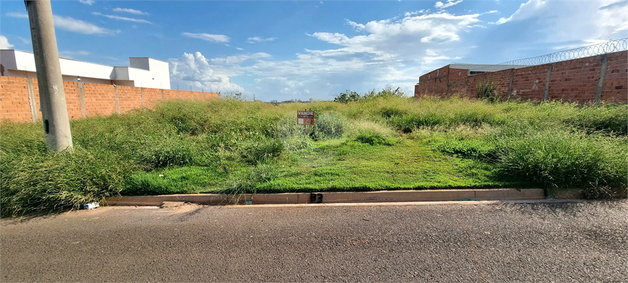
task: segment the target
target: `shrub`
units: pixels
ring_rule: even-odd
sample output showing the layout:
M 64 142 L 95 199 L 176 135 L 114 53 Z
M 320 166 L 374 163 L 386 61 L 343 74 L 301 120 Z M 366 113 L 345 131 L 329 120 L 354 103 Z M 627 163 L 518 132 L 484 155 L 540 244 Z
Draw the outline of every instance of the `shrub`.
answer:
M 311 136 L 314 140 L 325 139 L 329 139 L 338 138 L 342 136 L 348 123 L 346 118 L 342 114 L 335 112 L 326 112 L 316 116 L 315 123 Z
M 550 129 L 533 131 L 517 136 L 512 136 L 501 141 L 498 155 L 499 159 L 496 165 L 498 172 L 505 176 L 528 180 L 546 188 L 556 188 L 615 187 L 626 187 L 626 178 L 628 153 L 625 149 L 625 145 L 615 140 L 599 136 L 589 136 L 580 132 L 574 132 L 563 130 Z M 622 145 L 625 150 L 618 150 Z
M 351 130 L 350 135 L 355 137 L 354 139 L 359 142 L 368 144 L 373 145 L 392 145 L 396 142 L 393 138 L 397 133 L 392 129 L 386 125 L 376 122 L 365 120 L 360 120 L 358 121 L 354 121 L 351 125 Z
M 356 101 L 360 100 L 361 97 L 360 94 L 354 91 L 348 90 L 347 90 L 343 93 L 341 93 L 337 96 L 334 99 L 335 102 L 347 103 L 352 101 Z
M 480 99 L 485 99 L 491 102 L 494 102 L 499 100 L 499 98 L 495 91 L 496 88 L 493 81 L 489 83 L 478 83 L 477 86 L 477 90 L 476 97 Z

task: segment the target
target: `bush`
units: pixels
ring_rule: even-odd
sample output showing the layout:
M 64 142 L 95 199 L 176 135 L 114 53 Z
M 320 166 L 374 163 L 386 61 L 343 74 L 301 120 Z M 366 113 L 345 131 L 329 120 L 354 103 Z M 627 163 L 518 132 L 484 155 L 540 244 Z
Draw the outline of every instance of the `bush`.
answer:
M 499 100 L 499 97 L 495 91 L 496 88 L 493 81 L 489 83 L 478 83 L 477 88 L 477 92 L 476 97 L 480 99 L 484 99 L 489 101 L 491 102 L 495 102 Z
M 327 112 L 316 116 L 315 123 L 311 136 L 314 140 L 327 139 L 340 138 L 343 134 L 348 123 L 346 119 L 342 114 L 335 112 Z
M 384 98 L 398 97 L 399 98 L 407 97 L 406 93 L 401 90 L 399 86 L 395 89 L 394 89 L 390 86 L 388 86 L 378 92 L 375 92 L 375 90 L 370 91 L 364 94 L 363 99 Z
M 349 90 L 347 90 L 343 93 L 341 93 L 337 96 L 334 99 L 335 102 L 347 103 L 353 101 L 359 101 L 361 97 L 359 93 Z
M 396 142 L 393 137 L 396 135 L 395 131 L 386 125 L 379 123 L 371 121 L 365 120 L 360 120 L 358 121 L 354 121 L 351 125 L 351 130 L 350 135 L 356 137 L 353 139 L 359 142 L 368 144 L 373 145 L 392 145 Z
M 583 133 L 552 129 L 532 131 L 525 134 L 504 139 L 501 143 L 498 155 L 499 159 L 496 165 L 498 172 L 507 177 L 529 180 L 545 188 L 553 188 L 622 187 L 626 187 L 626 178 L 628 153 L 625 149 L 625 145 L 615 140 L 599 136 L 588 136 Z M 623 147 L 624 150 L 617 150 Z

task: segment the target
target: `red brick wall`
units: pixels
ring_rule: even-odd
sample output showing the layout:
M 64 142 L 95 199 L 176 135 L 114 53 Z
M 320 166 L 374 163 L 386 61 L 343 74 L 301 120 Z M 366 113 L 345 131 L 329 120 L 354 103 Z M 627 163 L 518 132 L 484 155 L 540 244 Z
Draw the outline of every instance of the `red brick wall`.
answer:
M 450 68 L 448 82 L 449 80 L 449 94 L 454 95 L 467 96 L 467 82 L 468 70 L 462 69 Z
M 79 119 L 83 117 L 83 110 L 87 117 L 109 115 L 116 112 L 116 103 L 115 94 L 117 88 L 119 107 L 121 113 L 136 109 L 142 108 L 142 88 L 127 86 L 116 86 L 103 84 L 83 83 L 84 111 L 81 105 L 79 89 L 79 83 L 66 81 L 64 87 L 68 112 L 70 119 Z M 0 120 L 9 120 L 17 122 L 32 122 L 32 117 L 28 89 L 27 78 L 17 77 L 0 76 Z M 151 109 L 162 100 L 185 99 L 192 99 L 192 94 L 195 100 L 206 100 L 219 97 L 216 93 L 181 91 L 165 89 L 162 94 L 162 89 L 143 88 L 144 96 L 144 107 Z M 39 96 L 37 79 L 31 79 L 34 99 L 38 121 L 41 121 L 41 113 L 39 109 Z
M 435 70 L 420 77 L 418 86 L 415 86 L 415 97 L 427 95 L 448 96 L 458 93 L 471 98 L 476 97 L 477 85 L 484 82 L 493 82 L 496 88 L 496 94 L 507 98 L 511 89 L 510 82 L 512 77 L 512 90 L 511 97 L 530 100 L 543 100 L 546 85 L 548 70 L 551 66 L 548 88 L 548 100 L 559 100 L 582 103 L 594 101 L 601 69 L 603 55 L 577 59 L 517 69 L 510 69 L 482 74 L 471 75 L 467 76 L 468 70 L 452 69 L 448 66 L 438 69 L 441 73 L 437 79 Z M 601 97 L 602 101 L 623 102 L 628 101 L 628 51 L 607 54 L 607 65 Z M 443 83 L 442 79 L 443 73 L 449 75 Z M 435 85 L 439 85 L 436 91 Z
M 115 113 L 116 109 L 115 104 L 115 94 L 113 85 L 83 83 L 83 94 L 85 102 L 86 117 L 95 116 L 105 116 L 110 114 Z
M 608 54 L 608 64 L 606 73 L 604 79 L 604 84 L 602 94 L 602 99 L 606 101 L 623 102 L 628 101 L 628 61 L 627 63 L 628 52 L 620 52 L 616 53 Z
M 0 77 L 0 114 L 2 118 L 4 118 L 19 122 L 32 121 L 30 104 L 29 103 L 29 97 L 27 86 L 27 78 L 7 77 Z

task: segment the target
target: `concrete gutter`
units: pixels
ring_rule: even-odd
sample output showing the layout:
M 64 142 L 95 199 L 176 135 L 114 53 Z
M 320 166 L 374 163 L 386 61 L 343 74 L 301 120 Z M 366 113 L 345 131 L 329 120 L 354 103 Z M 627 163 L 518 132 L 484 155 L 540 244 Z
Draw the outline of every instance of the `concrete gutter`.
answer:
M 537 200 L 546 198 L 544 189 L 509 189 L 469 189 L 447 190 L 411 190 L 356 192 L 333 192 L 299 193 L 257 194 L 230 195 L 224 194 L 184 194 L 141 196 L 131 196 L 109 197 L 105 199 L 104 204 L 112 206 L 159 206 L 166 202 L 186 202 L 209 205 L 246 204 L 301 204 L 324 203 L 361 203 L 439 201 L 462 201 L 493 200 Z

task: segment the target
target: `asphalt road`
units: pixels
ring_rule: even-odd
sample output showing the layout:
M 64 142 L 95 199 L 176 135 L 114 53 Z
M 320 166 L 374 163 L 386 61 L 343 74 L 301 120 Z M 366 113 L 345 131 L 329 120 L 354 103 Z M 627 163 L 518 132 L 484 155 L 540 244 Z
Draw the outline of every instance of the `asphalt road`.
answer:
M 522 281 L 565 282 L 628 281 L 628 201 L 613 202 L 531 204 L 496 203 L 368 206 L 224 207 L 208 207 L 189 205 L 173 209 L 141 208 L 101 208 L 91 211 L 78 211 L 53 216 L 19 220 L 3 219 L 0 226 L 1 246 L 0 278 L 2 282 L 25 281 L 151 281 L 444 281 L 449 282 L 492 281 L 503 282 Z

